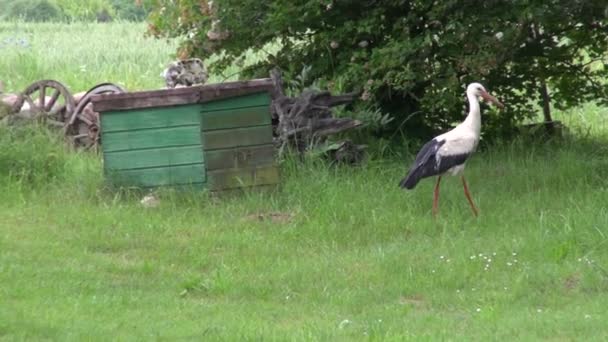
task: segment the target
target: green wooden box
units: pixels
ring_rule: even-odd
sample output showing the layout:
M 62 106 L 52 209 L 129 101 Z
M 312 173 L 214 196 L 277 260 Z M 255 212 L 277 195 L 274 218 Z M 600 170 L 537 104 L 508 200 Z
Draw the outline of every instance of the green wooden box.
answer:
M 113 186 L 126 187 L 151 188 L 162 186 L 206 188 L 213 191 L 218 191 L 246 187 L 275 185 L 280 181 L 272 139 L 272 132 L 270 108 L 273 86 L 271 78 L 239 82 L 233 82 L 194 87 L 116 94 L 97 95 L 92 99 L 94 110 L 100 113 L 101 137 L 105 177 Z

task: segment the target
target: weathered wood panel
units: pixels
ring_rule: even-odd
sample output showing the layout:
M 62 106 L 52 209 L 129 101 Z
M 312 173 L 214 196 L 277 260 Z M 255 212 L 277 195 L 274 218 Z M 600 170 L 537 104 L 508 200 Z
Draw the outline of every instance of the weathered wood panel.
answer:
M 279 182 L 279 170 L 274 166 L 263 166 L 265 167 L 234 169 L 227 169 L 211 171 L 208 171 L 207 175 L 208 187 L 211 190 L 218 190 L 231 189 L 241 187 L 255 186 L 275 184 Z
M 252 126 L 269 125 L 271 124 L 271 119 L 268 106 L 263 106 L 259 107 L 255 107 L 232 109 L 222 110 L 202 113 L 201 128 L 204 131 L 242 127 Z
M 205 158 L 207 169 L 209 171 L 221 169 L 244 168 L 253 167 L 274 165 L 275 159 L 275 150 L 273 144 L 268 145 L 254 146 L 214 150 L 205 151 Z
M 222 130 L 203 132 L 203 146 L 205 150 L 221 149 L 254 145 L 272 144 L 272 125 L 267 125 L 265 126 L 260 126 Z
M 149 108 L 172 105 L 182 105 L 187 104 L 202 103 L 249 94 L 262 92 L 269 93 L 274 93 L 274 85 L 270 78 L 255 80 L 231 82 L 218 84 L 214 84 L 181 88 L 150 91 L 134 92 L 118 94 L 105 94 L 93 96 L 91 99 L 95 111 L 100 112 L 106 112 L 112 110 L 121 110 Z
M 233 97 L 228 99 L 224 99 L 219 101 L 214 101 L 202 104 L 202 113 L 217 111 L 226 110 L 232 110 L 240 108 L 254 107 L 265 106 L 269 114 L 270 110 L 270 105 L 271 101 L 270 96 L 267 92 L 260 92 L 253 94 Z
M 132 110 L 124 112 L 116 111 L 110 111 L 101 114 L 101 119 L 103 130 L 106 133 L 118 131 L 133 130 L 149 128 L 171 127 L 189 125 L 196 125 L 200 124 L 200 115 L 201 105 L 192 105 L 161 107 Z
M 106 176 L 111 183 L 117 186 L 140 187 L 150 187 L 174 185 L 197 184 L 202 184 L 206 181 L 205 172 L 205 165 L 201 164 L 142 169 L 130 170 L 118 170 L 106 169 Z
M 201 144 L 200 129 L 199 125 L 181 127 L 148 129 L 142 130 L 114 132 L 102 132 L 102 144 L 105 153 L 117 151 L 126 151 L 131 150 L 155 148 L 179 146 L 192 146 Z
M 195 146 L 162 148 L 142 150 L 134 150 L 115 152 L 109 152 L 104 155 L 104 165 L 107 169 L 120 170 L 144 168 L 167 166 L 173 166 L 190 164 L 203 163 L 204 159 L 203 151 L 200 145 Z

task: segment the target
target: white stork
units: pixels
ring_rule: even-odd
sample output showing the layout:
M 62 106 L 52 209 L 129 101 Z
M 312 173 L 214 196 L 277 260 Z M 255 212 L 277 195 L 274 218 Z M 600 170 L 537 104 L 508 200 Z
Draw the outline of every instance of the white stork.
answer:
M 433 215 L 437 214 L 438 209 L 439 187 L 442 175 L 449 173 L 454 176 L 461 174 L 469 157 L 475 152 L 480 138 L 481 121 L 480 104 L 478 99 L 479 95 L 484 99 L 502 108 L 503 104 L 487 92 L 480 83 L 471 83 L 467 88 L 466 92 L 469 103 L 469 113 L 464 121 L 451 130 L 434 138 L 425 144 L 417 155 L 415 160 L 407 175 L 399 184 L 401 188 L 413 189 L 421 179 L 433 176 L 438 176 L 434 192 L 433 209 Z M 465 194 L 474 214 L 478 216 L 478 211 L 471 198 L 464 175 L 461 178 Z

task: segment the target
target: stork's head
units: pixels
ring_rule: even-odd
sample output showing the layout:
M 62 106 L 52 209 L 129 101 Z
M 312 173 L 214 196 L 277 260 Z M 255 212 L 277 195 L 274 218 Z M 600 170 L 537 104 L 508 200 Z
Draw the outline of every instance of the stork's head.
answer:
M 467 95 L 472 96 L 470 95 L 477 97 L 481 97 L 486 101 L 488 101 L 503 109 L 504 105 L 493 96 L 488 93 L 484 87 L 479 83 L 475 82 L 468 85 L 467 90 Z

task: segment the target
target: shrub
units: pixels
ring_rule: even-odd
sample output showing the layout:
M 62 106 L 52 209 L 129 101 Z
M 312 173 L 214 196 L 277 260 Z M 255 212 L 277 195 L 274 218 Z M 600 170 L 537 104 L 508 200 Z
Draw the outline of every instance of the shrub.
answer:
M 479 81 L 506 103 L 507 109 L 499 114 L 491 112 L 485 116 L 485 131 L 496 137 L 509 135 L 517 123 L 535 114 L 534 103 L 549 104 L 562 109 L 593 99 L 608 101 L 605 79 L 608 74 L 604 59 L 608 46 L 607 4 L 603 1 L 552 0 L 547 2 L 490 0 L 484 1 L 452 0 L 441 1 L 425 0 L 410 1 L 400 0 L 356 1 L 308 0 L 286 1 L 233 0 L 213 1 L 220 7 L 211 8 L 208 1 L 184 0 L 176 3 L 170 0 L 148 0 L 149 4 L 155 6 L 150 18 L 149 32 L 158 37 L 185 37 L 178 55 L 204 57 L 222 51 L 222 55 L 209 66 L 212 72 L 220 72 L 239 60 L 248 49 L 263 53 L 267 43 L 278 44 L 278 51 L 244 72 L 244 77 L 267 76 L 270 67 L 277 66 L 287 72 L 285 78 L 297 74 L 302 65 L 310 65 L 313 78 L 326 85 L 340 84 L 343 91 L 358 90 L 363 93 L 362 102 L 373 102 L 396 119 L 391 122 L 392 130 L 403 129 L 410 135 L 427 135 L 435 130 L 444 129 L 463 118 L 464 92 L 467 82 Z M 222 39 L 213 39 L 225 33 L 229 34 Z
M 116 16 L 121 19 L 131 21 L 143 21 L 146 17 L 148 13 L 146 7 L 137 4 L 132 0 L 110 0 L 111 3 L 116 12 Z
M 109 0 L 55 0 L 58 6 L 66 17 L 72 20 L 93 21 L 97 20 L 101 16 L 108 16 L 111 18 L 115 17 L 115 10 Z
M 0 7 L 7 10 L 0 14 L 3 20 L 20 18 L 19 19 L 38 22 L 49 21 L 56 21 L 61 19 L 61 12 L 54 2 L 47 0 L 5 0 L 0 2 Z

